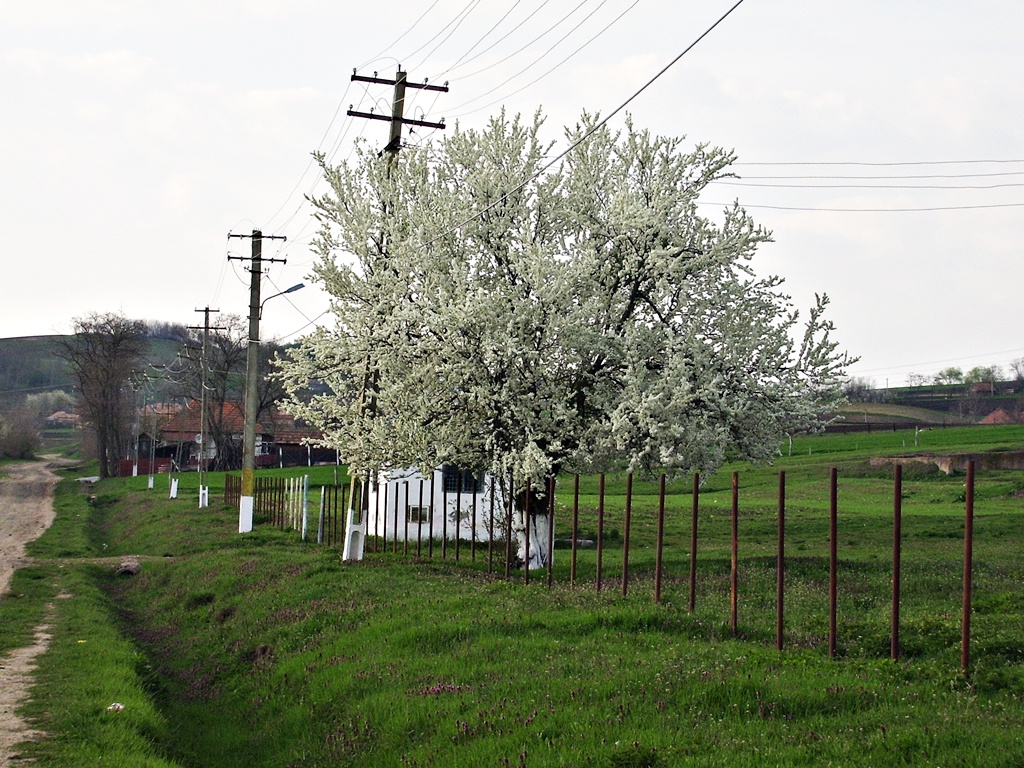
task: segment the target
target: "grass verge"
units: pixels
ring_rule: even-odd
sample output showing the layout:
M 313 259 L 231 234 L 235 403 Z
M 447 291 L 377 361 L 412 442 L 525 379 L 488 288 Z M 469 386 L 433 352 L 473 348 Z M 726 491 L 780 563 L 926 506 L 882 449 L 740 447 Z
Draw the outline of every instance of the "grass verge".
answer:
M 295 534 L 264 527 L 245 537 L 235 533 L 236 511 L 219 506 L 206 510 L 144 490 L 144 478 L 100 484 L 96 506 L 82 510 L 71 497 L 60 513 L 69 529 L 54 528 L 38 544 L 40 552 L 165 554 L 129 580 L 95 565 L 49 565 L 17 576 L 26 593 L 20 625 L 28 628 L 58 591 L 76 596 L 54 601 L 55 646 L 44 658 L 31 711 L 56 738 L 31 748 L 45 765 L 94 765 L 99 743 L 125 757 L 103 764 L 217 766 L 616 766 L 1019 765 L 1024 763 L 1024 588 L 1019 578 L 1024 548 L 1024 514 L 1012 474 L 988 473 L 978 483 L 973 656 L 967 676 L 959 673 L 959 595 L 963 479 L 921 470 L 905 479 L 903 659 L 893 663 L 888 657 L 891 470 L 871 468 L 864 459 L 875 452 L 897 450 L 906 433 L 803 440 L 772 469 L 742 469 L 741 634 L 733 638 L 728 627 L 728 471 L 708 480 L 701 495 L 698 610 L 686 613 L 689 483 L 675 483 L 670 498 L 670 549 L 663 604 L 652 603 L 653 484 L 636 483 L 630 594 L 622 597 L 617 574 L 622 545 L 605 551 L 606 589 L 594 593 L 594 552 L 581 553 L 579 585 L 568 586 L 568 557 L 558 558 L 553 589 L 487 574 L 483 561 L 420 560 L 373 551 L 362 565 L 341 564 L 337 550 L 299 542 Z M 841 465 L 840 657 L 831 661 L 826 653 L 827 467 Z M 774 651 L 774 492 L 778 468 L 788 475 L 786 651 Z M 972 431 L 958 444 L 948 430 L 922 438 L 963 450 L 1012 446 L 1021 433 Z M 609 478 L 609 527 L 621 526 L 622 477 Z M 592 505 L 593 478 L 584 481 L 585 505 Z M 127 705 L 116 717 L 105 708 L 115 700 Z M 0 628 L 10 603 L 0 601 Z

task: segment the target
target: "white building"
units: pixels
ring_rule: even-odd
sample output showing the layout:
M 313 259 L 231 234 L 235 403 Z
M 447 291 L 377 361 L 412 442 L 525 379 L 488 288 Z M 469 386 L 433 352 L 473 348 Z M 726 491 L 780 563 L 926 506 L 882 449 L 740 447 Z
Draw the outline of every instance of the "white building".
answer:
M 415 469 L 400 469 L 381 472 L 376 486 L 370 489 L 367 497 L 366 535 L 379 537 L 385 540 L 411 541 L 447 538 L 453 540 L 458 536 L 465 540 L 488 541 L 491 537 L 504 540 L 507 515 L 507 490 L 491 475 L 460 470 L 444 465 L 426 477 Z

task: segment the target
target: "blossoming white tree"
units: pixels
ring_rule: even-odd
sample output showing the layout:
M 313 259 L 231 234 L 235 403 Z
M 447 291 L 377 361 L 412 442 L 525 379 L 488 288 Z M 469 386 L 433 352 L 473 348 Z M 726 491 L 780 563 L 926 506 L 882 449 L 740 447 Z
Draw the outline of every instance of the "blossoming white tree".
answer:
M 411 149 L 391 162 L 362 147 L 351 163 L 331 168 L 320 158 L 331 191 L 314 201 L 321 226 L 315 275 L 333 298 L 334 323 L 303 339 L 282 370 L 295 413 L 323 430 L 326 441 L 356 468 L 457 465 L 544 487 L 545 479 L 566 468 L 597 469 L 619 460 L 633 469 L 712 472 L 728 458 L 770 461 L 785 434 L 811 427 L 840 397 L 847 358 L 829 337 L 830 325 L 821 317 L 828 298 L 820 297 L 801 328 L 777 277 L 757 277 L 748 265 L 758 245 L 770 238 L 738 204 L 727 208 L 717 223 L 697 212 L 697 197 L 709 182 L 727 173 L 731 153 L 703 145 L 684 152 L 680 140 L 652 135 L 629 124 L 618 134 L 602 126 L 557 166 L 544 170 L 550 148 L 539 140 L 540 120 L 507 119 L 502 113 L 482 131 L 458 131 L 436 148 Z M 596 120 L 587 114 L 566 136 L 573 141 L 595 128 Z M 546 547 L 530 542 L 531 566 L 541 565 Z M 522 505 L 518 503 L 515 524 L 524 556 Z M 532 511 L 546 508 L 539 494 L 530 500 Z M 306 387 L 314 379 L 324 387 L 311 397 Z

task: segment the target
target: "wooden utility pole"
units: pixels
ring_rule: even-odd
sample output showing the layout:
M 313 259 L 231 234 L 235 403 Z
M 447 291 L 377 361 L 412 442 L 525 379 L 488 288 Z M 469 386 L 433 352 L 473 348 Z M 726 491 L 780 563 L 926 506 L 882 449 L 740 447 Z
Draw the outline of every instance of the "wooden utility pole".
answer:
M 262 239 L 286 240 L 286 236 L 264 236 L 261 231 L 254 229 L 251 235 L 228 234 L 229 238 L 251 238 L 252 250 L 250 259 L 250 299 L 246 378 L 245 413 L 243 436 L 242 486 L 239 507 L 239 533 L 251 532 L 253 521 L 256 424 L 259 347 L 260 289 L 263 261 L 286 263 L 286 259 L 262 258 Z M 246 257 L 236 257 L 229 256 L 228 260 L 245 260 Z

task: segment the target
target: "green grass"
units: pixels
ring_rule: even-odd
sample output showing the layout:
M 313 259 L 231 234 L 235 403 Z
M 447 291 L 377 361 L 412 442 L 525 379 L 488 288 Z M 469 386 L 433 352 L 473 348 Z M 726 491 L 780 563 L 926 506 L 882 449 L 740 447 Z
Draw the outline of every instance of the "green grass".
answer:
M 596 552 L 580 551 L 577 586 L 569 587 L 569 551 L 557 551 L 552 590 L 541 574 L 505 581 L 500 562 L 487 574 L 486 550 L 429 560 L 371 551 L 363 564 L 342 564 L 338 550 L 300 542 L 296 533 L 260 526 L 251 535 L 237 535 L 237 511 L 219 505 L 223 478 L 213 475 L 214 506 L 201 511 L 194 502 L 196 476 L 183 476 L 181 499 L 168 501 L 165 489 L 145 490 L 145 477 L 102 482 L 90 507 L 75 488 L 60 487 L 58 522 L 32 549 L 45 558 L 133 553 L 154 556 L 134 578 L 115 577 L 110 567 L 47 563 L 20 572 L 0 604 L 0 648 L 21 645 L 45 616 L 55 627 L 54 644 L 43 660 L 30 712 L 58 738 L 21 750 L 46 765 L 93 765 L 108 748 L 123 765 L 252 766 L 615 766 L 1020 765 L 1024 760 L 1024 585 L 1024 509 L 1019 471 L 978 474 L 971 666 L 959 672 L 964 479 L 914 465 L 904 471 L 902 657 L 889 661 L 892 469 L 870 467 L 870 456 L 899 453 L 911 432 L 802 438 L 771 469 L 730 466 L 706 481 L 700 496 L 697 609 L 688 614 L 690 478 L 669 483 L 663 601 L 653 604 L 656 482 L 635 481 L 628 595 L 621 596 L 624 474 L 607 476 L 606 529 L 620 534 L 605 542 L 602 593 L 595 593 Z M 828 469 L 840 467 L 838 659 L 827 658 Z M 921 450 L 978 451 L 1022 446 L 1022 428 L 937 430 L 920 434 Z M 787 477 L 785 651 L 774 650 L 778 470 Z M 739 635 L 729 628 L 729 511 L 732 470 L 741 472 Z M 581 527 L 595 529 L 597 478 L 582 478 Z M 565 533 L 571 500 L 571 477 L 558 490 L 558 529 Z M 116 717 L 105 708 L 115 700 L 127 705 Z M 334 482 L 329 466 L 316 478 Z

